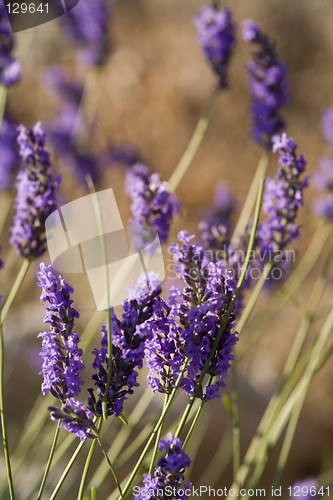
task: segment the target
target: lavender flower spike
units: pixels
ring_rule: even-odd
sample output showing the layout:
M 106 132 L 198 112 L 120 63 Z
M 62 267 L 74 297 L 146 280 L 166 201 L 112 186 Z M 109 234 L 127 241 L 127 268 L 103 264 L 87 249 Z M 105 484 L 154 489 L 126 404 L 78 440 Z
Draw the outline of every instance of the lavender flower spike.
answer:
M 228 69 L 231 56 L 236 42 L 235 37 L 235 25 L 232 18 L 232 12 L 228 9 L 220 9 L 214 5 L 206 5 L 201 10 L 198 16 L 194 18 L 193 22 L 197 28 L 198 34 L 197 38 L 204 52 L 207 59 L 218 77 L 220 89 L 226 89 L 228 85 Z
M 50 325 L 49 331 L 42 332 L 38 335 L 43 338 L 41 355 L 43 359 L 42 373 L 43 378 L 42 391 L 44 395 L 48 392 L 53 396 L 63 402 L 70 397 L 76 396 L 80 393 L 83 382 L 80 377 L 80 372 L 85 368 L 81 359 L 83 352 L 77 347 L 80 340 L 78 334 L 73 332 L 74 324 L 74 319 L 79 317 L 78 313 L 72 306 L 73 301 L 70 297 L 73 292 L 72 287 L 65 282 L 61 275 L 58 279 L 52 272 L 50 267 L 41 262 L 40 269 L 37 273 L 38 285 L 42 290 L 41 299 L 47 312 L 43 322 Z
M 259 44 L 259 50 L 253 53 L 253 60 L 248 63 L 249 86 L 252 97 L 252 105 L 251 110 L 253 126 L 252 127 L 253 139 L 261 146 L 267 149 L 271 148 L 271 140 L 274 135 L 280 133 L 285 127 L 285 123 L 279 110 L 288 103 L 288 92 L 287 71 L 285 63 L 280 61 L 276 53 L 274 41 L 261 32 L 260 23 L 249 20 L 243 21 L 243 38 L 247 43 Z
M 21 66 L 20 62 L 12 57 L 12 51 L 14 47 L 14 36 L 12 32 L 5 7 L 3 1 L 0 4 L 0 31 L 1 35 L 0 44 L 0 80 L 2 84 L 8 87 L 18 83 L 21 77 Z
M 296 151 L 297 146 L 292 139 L 287 137 L 285 133 L 280 136 L 273 136 L 273 152 L 279 152 L 280 156 L 279 161 L 280 167 L 275 178 L 267 178 L 263 206 L 263 211 L 268 215 L 268 220 L 260 225 L 258 233 L 263 251 L 268 253 L 272 256 L 278 251 L 284 250 L 287 245 L 298 238 L 299 234 L 299 226 L 296 222 L 298 211 L 303 205 L 303 191 L 308 185 L 309 179 L 307 175 L 303 181 L 300 176 L 304 172 L 306 165 L 303 155 L 297 156 Z
M 129 298 L 123 304 L 124 313 L 120 322 L 112 310 L 112 365 L 111 384 L 107 400 L 108 414 L 118 416 L 122 413 L 124 401 L 127 399 L 127 395 L 133 393 L 133 388 L 139 385 L 137 381 L 138 374 L 137 370 L 142 368 L 144 353 L 144 344 L 146 339 L 152 337 L 152 330 L 155 324 L 151 319 L 158 305 L 156 298 L 160 295 L 162 289 L 158 286 L 152 291 L 145 294 L 143 290 L 147 290 L 146 277 L 144 276 L 138 285 L 129 289 Z M 95 360 L 92 367 L 97 371 L 92 377 L 97 388 L 97 399 L 93 388 L 89 389 L 88 407 L 96 416 L 100 416 L 102 412 L 102 403 L 107 382 L 108 364 L 108 335 L 107 328 L 102 326 L 102 344 L 101 349 L 94 349 Z M 149 282 L 153 282 L 154 276 L 149 272 Z
M 16 185 L 18 192 L 15 202 L 15 207 L 17 211 L 13 221 L 14 223 L 11 229 L 12 234 L 10 242 L 21 256 L 30 259 L 36 258 L 44 253 L 46 249 L 45 230 L 45 221 L 49 214 L 56 209 L 55 189 L 60 185 L 61 179 L 60 175 L 53 180 L 51 176 L 51 167 L 49 159 L 49 154 L 45 149 L 45 135 L 41 127 L 40 121 L 31 129 L 20 125 L 18 129 L 20 133 L 18 137 L 18 143 L 20 147 L 20 155 L 25 166 L 18 174 Z
M 126 181 L 126 193 L 131 197 L 132 201 L 131 210 L 134 217 L 130 220 L 133 225 L 141 226 L 150 225 L 158 232 L 161 243 L 165 243 L 168 238 L 171 223 L 174 215 L 180 212 L 180 205 L 176 196 L 168 192 L 168 182 L 161 182 L 159 174 L 150 174 L 149 169 L 144 165 L 137 163 L 127 170 Z
M 183 484 L 185 469 L 190 467 L 191 461 L 182 448 L 182 441 L 174 436 L 169 432 L 166 439 L 159 442 L 159 451 L 166 451 L 166 456 L 160 459 L 154 473 L 154 478 L 151 477 L 151 474 L 145 474 L 143 479 L 144 487 L 140 488 L 140 492 L 135 500 L 157 500 L 155 499 L 165 500 L 171 498 L 170 493 L 172 490 L 172 500 L 185 500 L 190 496 L 185 492 L 192 487 L 190 482 Z

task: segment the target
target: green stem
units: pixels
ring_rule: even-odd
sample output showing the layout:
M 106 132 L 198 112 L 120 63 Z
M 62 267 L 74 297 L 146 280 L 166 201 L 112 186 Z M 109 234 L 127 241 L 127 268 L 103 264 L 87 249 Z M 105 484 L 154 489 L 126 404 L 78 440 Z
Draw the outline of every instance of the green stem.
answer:
M 149 469 L 149 473 L 152 474 L 154 469 L 154 465 L 158 451 L 159 447 L 159 440 L 160 440 L 163 427 L 163 422 L 162 425 L 160 427 L 156 436 L 155 444 Z M 167 395 L 166 393 L 162 411 L 164 410 L 168 400 L 168 393 Z
M 75 461 L 82 448 L 85 443 L 86 439 L 78 445 L 69 462 L 66 467 L 66 468 L 58 482 L 50 498 L 50 500 L 54 500 L 56 497 L 69 472 Z
M 249 221 L 249 218 L 251 214 L 256 202 L 258 185 L 261 178 L 265 176 L 268 168 L 271 154 L 270 152 L 264 151 L 261 156 L 249 191 L 241 212 L 240 216 L 231 239 L 231 243 L 235 246 L 239 239 L 244 233 Z
M 258 225 L 264 191 L 265 179 L 261 179 L 259 185 L 256 208 L 255 211 L 254 219 L 244 265 L 234 293 L 227 310 L 223 317 L 220 328 L 214 341 L 211 350 L 202 370 L 196 385 L 193 396 L 191 397 L 182 417 L 175 436 L 178 438 L 182 430 L 185 425 L 193 405 L 196 398 L 197 391 L 201 386 L 224 331 L 232 313 L 237 299 L 241 291 L 244 282 L 254 246 L 256 233 Z
M 236 356 L 231 365 L 231 381 L 232 387 L 231 391 L 232 409 L 232 415 L 233 437 L 233 480 L 236 481 L 237 474 L 240 467 L 240 433 L 239 410 L 239 405 L 237 385 L 237 377 Z M 235 355 L 235 349 L 234 351 L 234 357 Z
M 90 448 L 85 464 L 80 483 L 78 495 L 78 500 L 82 500 L 88 473 L 95 450 L 97 443 L 97 438 L 93 440 L 93 441 Z M 99 435 L 102 425 L 103 421 L 101 418 L 98 423 L 97 428 L 97 429 Z
M 119 491 L 121 499 L 123 500 L 123 495 L 121 487 L 117 476 L 112 464 L 104 447 L 99 437 L 97 437 L 97 440 L 101 448 L 109 466 L 111 471 L 113 475 Z
M 58 422 L 55 433 L 49 457 L 45 471 L 39 491 L 38 495 L 37 500 L 41 500 L 43 492 L 46 482 L 51 466 L 56 446 L 59 434 L 60 426 L 59 428 L 60 422 L 59 420 Z
M 205 401 L 202 401 L 196 413 L 185 440 L 184 440 L 182 448 L 185 449 L 193 432 L 205 404 Z
M 11 306 L 13 302 L 26 275 L 30 265 L 30 261 L 26 259 L 24 259 L 21 268 L 13 286 L 2 309 L 1 316 L 1 324 L 3 324 Z
M 189 167 L 203 139 L 209 123 L 215 103 L 220 92 L 219 87 L 215 88 L 210 97 L 206 107 L 196 126 L 195 130 L 189 143 L 182 157 L 171 176 L 168 183 L 170 193 L 171 192 L 175 192 L 178 186 Z
M 4 451 L 7 470 L 7 474 L 10 496 L 11 500 L 15 499 L 11 467 L 9 451 L 7 430 L 5 410 L 4 391 L 4 344 L 2 330 L 2 324 L 0 320 L 0 409 L 1 423 L 3 442 Z
M 102 256 L 105 272 L 106 301 L 107 305 L 107 315 L 108 347 L 108 362 L 107 381 L 104 395 L 102 403 L 103 420 L 107 420 L 108 416 L 108 411 L 107 404 L 111 382 L 112 372 L 112 333 L 111 312 L 109 288 L 109 282 L 107 252 L 103 219 L 97 194 L 91 176 L 87 174 L 86 178 L 88 186 L 93 197 L 93 202 L 99 233 L 101 244 Z
M 171 404 L 178 389 L 182 378 L 187 366 L 188 361 L 186 360 L 183 366 L 176 383 L 170 395 L 167 403 L 164 408 L 160 417 L 156 425 L 147 442 L 145 447 L 140 456 L 130 476 L 126 485 L 123 490 L 123 495 L 125 496 L 131 485 L 148 451 L 148 450 L 165 418 L 167 412 Z

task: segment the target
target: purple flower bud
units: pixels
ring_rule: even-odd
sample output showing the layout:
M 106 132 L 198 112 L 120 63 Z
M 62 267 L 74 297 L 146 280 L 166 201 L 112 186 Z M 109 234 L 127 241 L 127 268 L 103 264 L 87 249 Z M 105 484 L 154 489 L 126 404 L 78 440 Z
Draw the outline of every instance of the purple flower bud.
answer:
M 249 20 L 243 21 L 243 39 L 249 43 L 254 43 L 259 45 L 259 50 L 253 53 L 253 60 L 248 63 L 249 86 L 252 98 L 251 115 L 252 113 L 252 132 L 254 141 L 263 147 L 270 149 L 272 137 L 282 131 L 285 127 L 285 123 L 280 113 L 280 109 L 288 103 L 288 93 L 287 70 L 284 62 L 279 61 L 275 49 L 274 41 L 261 32 L 260 23 Z
M 52 406 L 47 409 L 50 411 L 50 416 L 53 421 L 61 420 L 60 426 L 78 437 L 83 441 L 87 438 L 96 438 L 97 430 L 92 419 L 93 415 L 86 407 L 83 403 L 72 398 L 68 398 L 61 409 Z
M 231 56 L 236 43 L 235 34 L 235 25 L 232 18 L 232 12 L 228 9 L 220 9 L 214 6 L 206 5 L 201 10 L 198 16 L 194 18 L 193 22 L 197 29 L 198 34 L 197 38 L 213 70 L 218 77 L 220 89 L 226 89 L 228 85 L 228 69 Z
M 6 190 L 12 185 L 13 175 L 18 169 L 20 162 L 17 145 L 17 126 L 11 119 L 7 112 L 2 121 L 0 135 L 0 190 Z
M 309 478 L 303 480 L 295 483 L 292 487 L 292 494 L 291 499 L 295 500 L 301 498 L 307 500 L 318 500 L 318 495 L 317 493 L 318 489 L 318 485 L 317 481 L 313 478 L 309 477 Z
M 60 184 L 62 178 L 59 176 L 53 180 L 51 176 L 51 168 L 49 158 L 49 154 L 45 149 L 45 135 L 41 127 L 40 121 L 32 129 L 26 128 L 22 125 L 19 126 L 20 133 L 18 137 L 18 143 L 20 147 L 19 152 L 25 166 L 18 174 L 16 185 L 18 192 L 15 202 L 15 207 L 17 212 L 13 220 L 14 224 L 10 229 L 12 233 L 10 242 L 21 256 L 30 259 L 36 258 L 41 255 L 46 251 L 45 228 L 45 223 L 47 216 L 56 209 L 56 203 L 55 190 Z
M 13 35 L 4 4 L 1 1 L 0 8 L 0 31 L 1 35 L 0 48 L 0 79 L 2 84 L 6 86 L 11 86 L 19 82 L 22 72 L 20 62 L 13 59 L 12 54 L 11 54 L 14 47 L 14 35 Z

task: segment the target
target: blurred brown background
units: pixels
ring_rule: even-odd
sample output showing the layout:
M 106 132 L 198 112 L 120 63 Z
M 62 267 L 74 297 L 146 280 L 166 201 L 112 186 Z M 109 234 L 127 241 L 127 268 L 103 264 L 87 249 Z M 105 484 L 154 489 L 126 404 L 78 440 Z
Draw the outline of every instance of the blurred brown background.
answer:
M 245 64 L 249 57 L 249 48 L 241 39 L 241 20 L 248 18 L 260 21 L 264 31 L 276 39 L 278 52 L 288 65 L 291 99 L 285 114 L 289 132 L 306 156 L 309 172 L 314 172 L 319 157 L 328 151 L 319 128 L 322 110 L 333 104 L 333 3 L 328 0 L 265 0 L 235 0 L 226 3 L 233 11 L 238 27 L 238 43 L 231 65 L 229 90 L 220 96 L 204 141 L 177 193 L 183 205 L 183 213 L 172 225 L 171 241 L 175 240 L 178 231 L 185 228 L 195 234 L 202 210 L 211 203 L 215 184 L 221 180 L 228 181 L 240 204 L 245 197 L 261 153 L 251 139 L 249 108 L 250 103 Z M 131 143 L 138 148 L 148 166 L 167 180 L 181 157 L 213 87 L 215 80 L 201 52 L 191 20 L 204 3 L 196 0 L 120 0 L 115 3 L 110 33 L 115 47 L 105 68 L 103 88 L 91 143 L 93 149 L 97 150 L 109 144 Z M 41 381 L 37 368 L 27 361 L 26 353 L 40 347 L 35 335 L 43 328 L 43 311 L 35 281 L 36 264 L 29 274 L 10 315 L 5 333 L 8 348 L 7 373 L 7 393 L 11 442 L 15 445 L 22 430 L 26 416 L 38 394 Z M 41 86 L 42 68 L 60 63 L 84 80 L 87 73 L 73 64 L 75 50 L 59 35 L 58 22 L 17 34 L 17 54 L 24 62 L 24 76 L 21 84 L 10 92 L 9 108 L 18 122 L 28 125 L 53 118 L 55 111 L 54 102 Z M 245 452 L 270 395 L 277 384 L 280 371 L 300 321 L 294 308 L 288 305 L 241 363 L 239 380 L 241 399 L 242 451 Z M 333 420 L 332 365 L 330 361 L 318 376 L 309 393 L 283 483 L 287 487 L 297 479 L 316 474 L 333 463 Z M 197 434 L 205 437 L 199 449 L 189 445 L 189 454 L 196 455 L 191 478 L 196 486 L 218 446 L 228 418 L 220 400 L 206 406 Z M 75 303 L 81 314 L 81 329 L 95 308 L 91 294 L 84 277 L 71 276 L 67 279 L 76 288 Z M 106 171 L 103 187 L 113 187 L 123 220 L 129 217 L 129 202 L 123 191 L 124 174 L 119 168 Z M 5 270 L 1 273 L 6 293 L 20 265 L 19 258 L 10 253 L 6 243 L 8 233 L 3 236 Z M 202 479 L 208 485 L 213 476 L 220 487 L 229 486 L 231 478 L 230 465 L 223 476 L 219 477 L 219 465 L 227 456 L 230 443 L 226 442 L 225 451 L 220 453 L 210 477 L 207 471 Z M 296 296 L 306 304 L 320 266 L 320 261 Z M 311 238 L 313 228 L 304 228 L 304 234 L 297 244 L 298 258 L 302 256 Z M 311 187 L 306 194 L 307 205 L 302 211 L 302 222 L 310 213 L 311 200 L 315 194 Z M 258 304 L 254 318 L 270 303 L 267 293 Z M 99 498 L 106 498 L 114 487 L 110 477 Z M 34 477 L 33 466 L 27 464 L 22 467 L 22 477 Z M 84 193 L 81 188 L 69 193 L 64 186 L 64 199 Z M 262 483 L 269 487 L 272 480 L 272 470 L 267 470 Z M 58 498 L 75 498 L 75 480 L 72 492 Z M 325 305 L 332 295 L 332 289 L 328 287 L 325 298 Z M 269 172 L 274 173 L 277 160 L 273 158 Z M 0 457 L 0 478 L 4 464 Z M 42 468 L 46 455 L 39 460 Z M 179 405 L 180 411 L 184 404 L 184 399 Z

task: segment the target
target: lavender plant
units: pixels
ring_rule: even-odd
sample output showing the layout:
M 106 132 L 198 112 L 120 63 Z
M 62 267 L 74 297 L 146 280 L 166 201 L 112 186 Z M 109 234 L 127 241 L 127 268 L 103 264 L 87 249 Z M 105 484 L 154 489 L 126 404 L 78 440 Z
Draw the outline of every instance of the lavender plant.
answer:
M 323 159 L 315 176 L 315 185 L 327 195 L 315 203 L 314 212 L 327 220 L 314 235 L 310 250 L 311 257 L 294 270 L 290 278 L 271 299 L 268 315 L 269 322 L 289 299 L 302 320 L 281 376 L 281 382 L 272 397 L 244 458 L 241 453 L 242 418 L 237 387 L 238 359 L 253 347 L 261 325 L 253 318 L 256 335 L 250 336 L 249 318 L 279 254 L 286 261 L 286 252 L 301 236 L 299 215 L 309 183 L 304 156 L 297 154 L 295 142 L 283 131 L 286 125 L 280 111 L 288 102 L 287 67 L 277 56 L 274 43 L 256 21 L 243 22 L 243 40 L 259 46 L 248 66 L 253 138 L 263 148 L 264 152 L 239 219 L 235 225 L 238 204 L 225 184 L 217 186 L 213 207 L 205 211 L 198 227 L 198 241 L 186 229 L 178 232 L 178 242 L 171 242 L 168 249 L 173 258 L 172 272 L 174 281 L 170 287 L 162 287 L 160 277 L 146 270 L 136 285 L 129 288 L 120 313 L 111 307 L 106 312 L 107 324 L 101 327 L 101 344 L 94 338 L 104 320 L 104 313 L 95 313 L 82 333 L 79 313 L 73 306 L 73 288 L 45 262 L 40 263 L 37 274 L 47 329 L 41 333 L 42 395 L 57 400 L 52 406 L 36 404 L 16 451 L 12 454 L 8 439 L 5 402 L 3 326 L 32 261 L 46 253 L 45 220 L 56 208 L 56 191 L 60 186 L 60 177 L 53 178 L 45 134 L 39 121 L 32 129 L 19 125 L 18 141 L 22 163 L 16 185 L 18 192 L 10 242 L 25 261 L 10 292 L 0 290 L 6 296 L 0 310 L 0 414 L 10 500 L 15 500 L 19 486 L 20 468 L 30 448 L 32 457 L 38 443 L 38 463 L 48 455 L 41 429 L 48 416 L 56 427 L 44 474 L 19 494 L 23 498 L 41 498 L 46 493 L 53 500 L 60 494 L 69 496 L 64 483 L 67 476 L 80 479 L 78 500 L 85 498 L 89 479 L 93 498 L 110 494 L 110 485 L 99 493 L 110 469 L 116 486 L 107 500 L 124 499 L 133 495 L 137 500 L 186 499 L 192 495 L 196 485 L 184 479 L 196 455 L 191 446 L 199 434 L 198 423 L 207 407 L 214 408 L 214 399 L 221 398 L 230 418 L 232 429 L 232 450 L 233 476 L 232 487 L 220 490 L 228 500 L 240 495 L 248 499 L 259 485 L 272 451 L 282 439 L 282 444 L 273 480 L 273 490 L 280 487 L 305 399 L 313 378 L 330 357 L 333 347 L 328 342 L 333 326 L 332 304 L 321 308 L 333 254 L 330 239 L 332 208 L 333 164 L 329 156 Z M 88 141 L 96 111 L 86 115 L 87 98 L 96 104 L 95 94 L 60 66 L 47 71 L 47 86 L 58 95 L 57 118 L 47 126 L 58 163 L 74 164 L 81 186 L 86 182 L 95 196 L 94 182 L 104 183 L 100 159 L 123 165 L 126 194 L 130 197 L 133 227 L 152 227 L 163 245 L 169 241 L 175 216 L 181 214 L 179 199 L 174 192 L 183 179 L 204 136 L 218 93 L 229 86 L 229 68 L 235 45 L 236 22 L 230 9 L 222 9 L 216 1 L 203 7 L 194 20 L 200 44 L 218 82 L 208 106 L 200 119 L 184 155 L 167 183 L 142 164 L 134 146 L 117 149 L 108 147 L 95 156 Z M 103 0 L 93 3 L 89 0 L 72 9 L 61 21 L 65 31 L 79 46 L 78 60 L 95 72 L 104 72 L 110 50 L 109 5 Z M 9 190 L 17 162 L 13 124 L 6 114 L 2 122 L 0 141 L 1 188 Z M 0 11 L 0 23 L 3 27 L 3 62 L 0 66 L 0 77 L 4 85 L 11 85 L 19 79 L 19 66 L 11 53 L 15 41 Z M 288 491 L 292 499 L 299 490 L 303 498 L 318 498 L 329 492 L 329 485 L 320 477 L 299 479 Z M 294 295 L 318 259 L 323 261 L 309 303 L 305 305 Z M 84 356 L 93 342 L 92 383 L 85 402 L 83 387 Z M 58 473 L 57 464 L 74 440 L 79 443 L 56 485 L 52 480 Z M 329 144 L 333 144 L 333 116 L 330 108 L 323 116 L 323 132 Z M 263 178 L 271 152 L 279 154 L 279 165 L 274 177 Z M 82 473 L 78 475 L 79 455 L 88 440 L 90 445 Z M 220 447 L 209 466 L 222 468 Z M 96 445 L 101 447 L 103 462 L 97 467 Z M 318 332 L 304 351 L 309 332 Z M 254 285 L 252 269 L 259 271 L 260 280 Z M 6 498 L 6 489 L 0 482 L 0 496 Z M 229 453 L 223 441 L 221 447 L 224 458 Z M 113 443 L 108 451 L 104 446 L 104 440 Z M 158 393 L 164 394 L 164 403 L 161 407 Z

